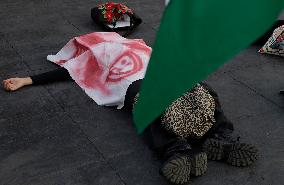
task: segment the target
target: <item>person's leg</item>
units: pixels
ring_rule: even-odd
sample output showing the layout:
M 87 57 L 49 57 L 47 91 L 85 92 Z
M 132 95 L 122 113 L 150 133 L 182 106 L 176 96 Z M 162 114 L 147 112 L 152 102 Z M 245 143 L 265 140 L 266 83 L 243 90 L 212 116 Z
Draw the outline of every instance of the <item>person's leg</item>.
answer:
M 187 140 L 178 137 L 170 133 L 163 128 L 161 122 L 161 118 L 159 117 L 144 131 L 142 136 L 143 138 L 151 149 L 156 152 L 163 162 L 160 172 L 167 180 L 171 182 L 176 184 L 180 184 L 184 183 L 188 181 L 191 175 L 195 176 L 199 176 L 205 173 L 207 169 L 207 156 L 205 152 L 197 151 L 193 150 Z M 125 100 L 124 109 L 132 114 L 133 108 L 136 102 L 135 100 L 139 95 L 138 93 L 142 82 L 143 81 L 139 80 L 132 83 L 128 88 Z
M 160 173 L 169 181 L 176 184 L 182 184 L 188 182 L 191 176 L 201 176 L 206 172 L 207 168 L 207 157 L 206 153 L 199 150 L 193 149 L 187 140 L 176 136 L 170 133 L 163 128 L 160 122 L 160 118 L 157 118 L 145 131 L 143 135 L 147 143 L 159 156 L 162 159 L 163 163 L 160 169 Z
M 18 78 L 20 77 L 11 78 L 4 80 L 3 81 L 3 88 L 9 91 L 15 91 L 25 86 L 32 85 L 38 85 L 50 83 L 55 82 L 68 80 L 72 79 L 69 74 L 67 70 L 63 68 L 59 68 L 52 71 L 47 72 L 32 76 L 28 77 L 24 77 Z
M 232 123 L 225 115 L 221 107 L 221 105 L 216 92 L 210 87 L 206 84 L 202 84 L 209 92 L 213 97 L 215 101 L 215 112 L 214 116 L 216 121 L 214 125 L 208 132 L 205 137 L 205 141 L 203 145 L 203 149 L 207 152 L 208 159 L 215 160 L 220 160 L 225 159 L 228 164 L 235 166 L 246 166 L 250 165 L 256 161 L 258 157 L 258 151 L 256 147 L 250 144 L 244 143 L 239 143 L 239 137 L 233 136 L 234 127 Z

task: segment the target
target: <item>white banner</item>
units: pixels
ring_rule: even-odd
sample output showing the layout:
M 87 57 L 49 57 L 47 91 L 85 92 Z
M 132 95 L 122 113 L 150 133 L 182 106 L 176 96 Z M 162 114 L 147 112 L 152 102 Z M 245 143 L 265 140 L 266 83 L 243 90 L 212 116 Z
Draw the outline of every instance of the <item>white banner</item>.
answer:
M 151 53 L 151 48 L 147 46 L 143 40 L 139 39 L 127 39 L 122 37 L 118 34 L 113 32 L 96 32 L 76 37 L 68 42 L 56 55 L 49 55 L 47 59 L 67 69 L 70 75 L 73 79 L 98 105 L 115 106 L 123 108 L 126 92 L 130 84 L 135 81 L 144 78 L 145 73 Z

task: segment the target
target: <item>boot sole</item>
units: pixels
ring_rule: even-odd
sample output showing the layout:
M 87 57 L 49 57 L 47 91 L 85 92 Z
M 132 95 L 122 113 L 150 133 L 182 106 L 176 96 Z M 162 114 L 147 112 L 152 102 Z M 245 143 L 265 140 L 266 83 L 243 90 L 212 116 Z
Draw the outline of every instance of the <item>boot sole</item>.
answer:
M 248 144 L 242 143 L 238 143 L 231 145 L 229 151 L 227 158 L 227 163 L 231 164 L 231 165 L 239 167 L 243 167 L 248 166 L 255 162 L 258 158 L 258 151 L 256 147 Z
M 224 143 L 221 142 L 217 140 L 213 139 L 207 139 L 203 145 L 203 149 L 207 154 L 208 159 L 213 160 L 219 160 L 223 159 L 225 155 L 224 152 L 225 151 L 224 147 Z
M 252 145 L 244 143 L 230 143 L 230 144 L 214 139 L 208 139 L 203 145 L 203 149 L 207 154 L 208 159 L 213 160 L 220 160 L 225 159 L 227 163 L 228 163 L 234 166 L 241 167 L 249 166 L 250 165 L 256 161 L 258 157 L 258 151 L 256 147 Z
M 196 176 L 200 176 L 204 174 L 206 172 L 207 168 L 207 154 L 204 152 L 202 152 L 192 156 L 191 159 L 191 175 Z
M 204 151 L 195 155 L 191 156 L 190 155 L 176 156 L 171 159 L 168 160 L 161 170 L 161 173 L 171 182 L 177 184 L 183 184 L 189 181 L 190 179 L 190 175 L 196 176 L 200 176 L 204 174 L 206 172 L 207 168 L 207 155 Z
M 174 156 L 164 163 L 166 164 L 161 168 L 161 172 L 164 177 L 169 181 L 175 184 L 183 184 L 189 181 L 190 179 L 191 165 L 190 160 L 188 156 Z

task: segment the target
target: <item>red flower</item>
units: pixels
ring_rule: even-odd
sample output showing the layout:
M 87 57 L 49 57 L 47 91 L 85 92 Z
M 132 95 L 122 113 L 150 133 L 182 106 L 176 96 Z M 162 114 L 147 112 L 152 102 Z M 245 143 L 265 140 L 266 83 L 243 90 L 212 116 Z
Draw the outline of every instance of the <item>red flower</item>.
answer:
M 118 21 L 121 17 L 121 14 L 119 12 L 115 11 L 114 14 L 114 15 Z
M 116 6 L 117 9 L 120 10 L 122 9 L 122 4 L 118 3 Z
M 126 6 L 124 4 L 111 2 L 107 2 L 107 3 L 99 5 L 99 10 L 100 8 L 104 17 L 106 22 L 113 23 L 117 21 L 117 20 L 121 20 L 123 14 L 124 14 L 128 13 L 133 14 L 132 10 L 130 9 Z
M 105 18 L 106 18 L 108 22 L 112 22 L 112 21 L 114 14 L 113 15 L 112 11 L 107 11 L 105 14 Z
M 110 2 L 105 4 L 106 10 L 112 10 L 114 8 L 115 4 L 116 3 Z

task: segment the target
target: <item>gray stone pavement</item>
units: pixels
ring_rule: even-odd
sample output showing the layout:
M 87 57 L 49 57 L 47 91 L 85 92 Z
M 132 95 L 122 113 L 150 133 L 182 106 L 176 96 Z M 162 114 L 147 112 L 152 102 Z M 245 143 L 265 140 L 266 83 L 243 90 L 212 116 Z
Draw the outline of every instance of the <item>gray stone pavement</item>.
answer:
M 158 173 L 160 162 L 136 134 L 132 124 L 131 116 L 121 111 L 98 106 L 89 98 L 72 82 L 62 82 L 54 84 L 24 88 L 18 92 L 8 93 L 0 88 L 0 185 L 135 185 L 151 185 L 168 184 Z M 283 58 L 257 54 L 258 47 L 252 46 L 245 50 L 209 77 L 207 81 L 219 94 L 226 115 L 235 123 L 236 131 L 245 140 L 258 145 L 260 149 L 261 157 L 255 165 L 247 168 L 235 168 L 222 163 L 210 162 L 207 173 L 203 176 L 198 178 L 192 178 L 191 184 L 198 185 L 277 185 L 284 184 L 284 138 L 283 134 L 284 128 L 284 98 L 278 94 L 278 90 L 284 87 L 284 64 Z M 23 76 L 48 71 L 57 67 L 46 61 L 46 55 L 55 53 L 71 38 L 78 35 L 101 30 L 90 20 L 90 9 L 100 1 L 90 0 L 0 0 L 0 80 L 14 76 Z M 152 47 L 164 5 L 164 0 L 123 0 L 143 18 L 144 22 L 130 38 L 142 38 Z

